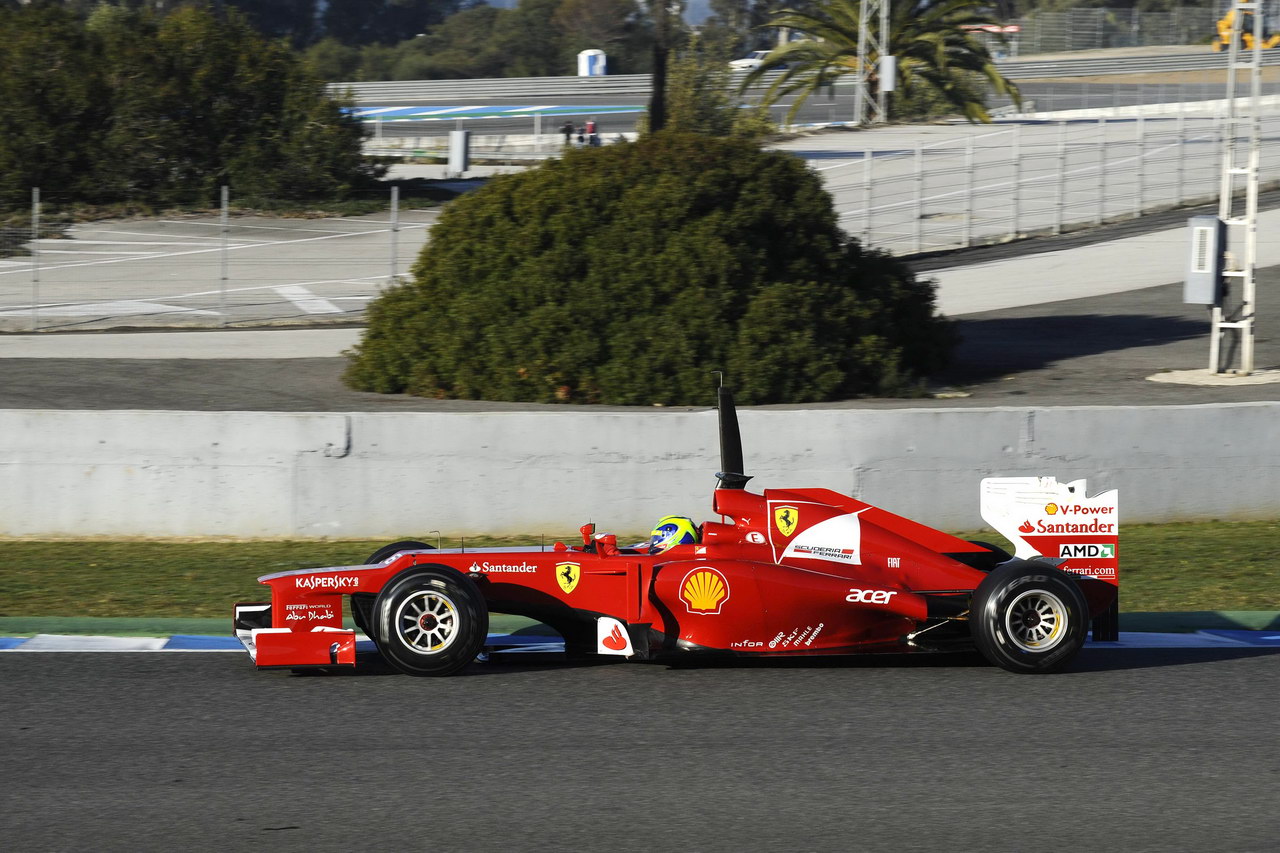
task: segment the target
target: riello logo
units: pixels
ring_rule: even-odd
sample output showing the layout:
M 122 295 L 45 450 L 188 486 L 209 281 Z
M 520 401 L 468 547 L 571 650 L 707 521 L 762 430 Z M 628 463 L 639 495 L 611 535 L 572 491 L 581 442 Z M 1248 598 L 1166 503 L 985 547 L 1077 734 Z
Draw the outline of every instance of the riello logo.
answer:
M 347 576 L 327 576 L 308 575 L 297 577 L 295 583 L 297 589 L 333 589 L 338 590 L 356 588 L 359 584 L 358 578 Z

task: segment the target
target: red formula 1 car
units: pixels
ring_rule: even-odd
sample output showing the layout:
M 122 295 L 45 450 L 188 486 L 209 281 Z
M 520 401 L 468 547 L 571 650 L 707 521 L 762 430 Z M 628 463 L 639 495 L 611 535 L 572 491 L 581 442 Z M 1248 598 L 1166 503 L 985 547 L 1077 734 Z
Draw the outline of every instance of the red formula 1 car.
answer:
M 569 655 L 614 655 L 637 659 L 693 659 L 695 655 L 784 656 L 977 649 L 993 663 L 1013 672 L 1048 672 L 1064 668 L 1083 646 L 1092 620 L 1095 640 L 1116 639 L 1117 564 L 1114 501 L 1071 497 L 1084 481 L 1060 487 L 1050 479 L 1026 478 L 1040 490 L 1020 488 L 1021 479 L 984 482 L 984 515 L 990 499 L 997 525 L 1031 559 L 1018 559 L 991 545 L 961 539 L 826 489 L 767 489 L 761 495 L 747 491 L 736 417 L 728 392 L 720 390 L 722 468 L 712 504 L 722 519 L 701 524 L 700 540 L 652 555 L 647 547 L 619 548 L 615 537 L 583 527 L 583 544 L 481 549 L 433 549 L 419 542 L 395 543 L 376 553 L 367 565 L 288 571 L 260 577 L 271 590 L 271 602 L 236 605 L 234 630 L 260 668 L 354 667 L 356 632 L 342 628 L 343 602 L 348 599 L 353 620 L 394 668 L 411 675 L 449 675 L 460 671 L 485 651 L 490 611 L 532 617 L 559 631 Z

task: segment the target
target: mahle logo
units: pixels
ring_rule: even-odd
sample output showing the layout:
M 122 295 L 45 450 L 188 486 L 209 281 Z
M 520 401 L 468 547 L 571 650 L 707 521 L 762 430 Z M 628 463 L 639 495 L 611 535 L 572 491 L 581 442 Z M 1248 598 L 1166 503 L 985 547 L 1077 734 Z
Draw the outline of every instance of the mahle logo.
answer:
M 1065 543 L 1060 546 L 1060 558 L 1087 558 L 1112 559 L 1115 555 L 1115 544 Z

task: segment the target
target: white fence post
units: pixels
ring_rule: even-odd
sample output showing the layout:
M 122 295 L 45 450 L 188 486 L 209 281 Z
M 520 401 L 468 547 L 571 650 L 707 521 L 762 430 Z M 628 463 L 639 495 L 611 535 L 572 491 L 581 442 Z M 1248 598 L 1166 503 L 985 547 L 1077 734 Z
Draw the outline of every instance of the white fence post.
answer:
M 1098 150 L 1098 179 L 1097 186 L 1098 200 L 1095 220 L 1095 224 L 1101 224 L 1105 217 L 1105 206 L 1107 186 L 1106 175 L 1108 164 L 1106 145 L 1106 118 L 1098 118 L 1098 137 L 1096 142 Z
M 1144 120 L 1143 116 L 1139 115 L 1136 122 L 1136 147 L 1137 165 L 1136 178 L 1137 182 L 1136 193 L 1136 202 L 1134 212 L 1134 218 L 1140 218 L 1144 205 L 1145 173 L 1146 157 L 1145 134 Z
M 398 241 L 399 219 L 399 186 L 394 184 L 391 188 L 390 201 L 391 210 L 390 215 L 391 222 L 390 233 L 390 274 L 387 286 L 393 286 L 397 281 L 398 269 Z
M 923 206 L 924 184 L 925 179 L 923 165 L 923 152 L 922 145 L 917 144 L 914 155 L 915 173 L 915 189 L 913 210 L 915 222 L 914 237 L 914 253 L 922 252 L 923 238 Z
M 1057 199 L 1056 203 L 1057 213 L 1053 235 L 1061 235 L 1065 213 L 1065 178 L 1067 161 L 1066 122 L 1060 120 L 1059 125 L 1057 183 Z
M 1020 124 L 1014 124 L 1012 129 L 1013 135 L 1013 143 L 1011 148 L 1012 160 L 1013 190 L 1011 194 L 1012 216 L 1010 236 L 1016 240 L 1019 232 L 1020 212 L 1020 194 L 1022 169 Z
M 1185 112 L 1180 112 L 1177 119 L 1177 126 L 1176 130 L 1178 143 L 1178 154 L 1176 172 L 1176 188 L 1177 196 L 1174 202 L 1181 203 L 1185 198 L 1185 153 L 1187 145 L 1185 126 Z
M 224 327 L 227 325 L 227 300 L 228 268 L 229 212 L 229 186 L 224 184 L 221 188 L 220 195 L 220 219 L 221 235 L 220 258 L 220 293 L 219 297 L 220 311 L 220 325 Z
M 872 211 L 873 195 L 872 172 L 873 168 L 872 163 L 873 158 L 871 149 L 864 149 L 863 156 L 864 167 L 863 174 L 863 200 L 864 214 L 863 237 L 864 245 L 870 245 L 872 237 Z
M 963 247 L 968 247 L 972 245 L 973 235 L 973 220 L 975 181 L 974 144 L 971 134 L 966 140 L 965 159 L 966 183 L 966 195 L 967 203 L 964 222 Z
M 31 254 L 32 286 L 32 332 L 39 331 L 39 234 L 41 205 L 39 188 L 35 186 L 32 190 L 31 227 L 32 240 L 30 250 Z

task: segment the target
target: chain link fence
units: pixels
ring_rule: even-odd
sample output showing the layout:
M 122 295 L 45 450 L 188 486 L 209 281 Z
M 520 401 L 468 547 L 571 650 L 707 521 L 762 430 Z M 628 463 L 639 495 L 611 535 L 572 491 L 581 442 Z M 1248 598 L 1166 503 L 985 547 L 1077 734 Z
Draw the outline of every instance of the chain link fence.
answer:
M 402 199 L 398 185 L 333 203 L 237 196 L 224 188 L 170 194 L 161 201 L 131 202 L 89 209 L 66 196 L 33 188 L 30 212 L 11 212 L 0 229 L 0 331 L 41 331 L 130 326 L 240 327 L 303 322 L 353 322 L 382 288 L 408 271 L 422 246 L 441 199 L 436 194 L 410 192 Z
M 827 174 L 828 186 L 836 197 L 842 227 L 867 243 L 902 256 L 1006 241 L 1036 234 L 1053 234 L 1217 198 L 1222 174 L 1223 121 L 1218 117 L 1182 116 L 1162 118 L 1103 118 L 1023 124 L 972 129 L 968 135 L 899 151 L 867 150 L 848 164 Z M 1263 118 L 1260 172 L 1264 186 L 1275 184 L 1280 170 L 1280 115 Z
M 1206 52 L 1217 31 L 1216 24 L 1230 8 L 1230 3 L 1223 1 L 1205 6 L 1175 6 L 1163 12 L 1143 11 L 1137 8 L 1079 8 L 1061 11 L 1038 10 L 1030 15 L 1007 22 L 1014 30 L 1006 34 L 1007 43 L 1003 44 L 991 36 L 981 36 L 996 58 L 1098 49 L 1176 45 L 1204 45 Z M 1280 4 L 1273 1 L 1262 3 L 1271 30 L 1280 22 Z

